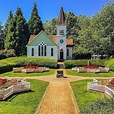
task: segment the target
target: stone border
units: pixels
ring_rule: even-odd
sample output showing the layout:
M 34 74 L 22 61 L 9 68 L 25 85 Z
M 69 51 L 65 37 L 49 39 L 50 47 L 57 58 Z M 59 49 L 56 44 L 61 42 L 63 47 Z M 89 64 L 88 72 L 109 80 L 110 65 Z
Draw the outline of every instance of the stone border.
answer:
M 36 107 L 36 112 L 33 114 L 39 114 L 39 112 L 40 110 L 45 97 L 50 86 L 50 81 L 49 84 L 41 100 L 37 108 Z
M 74 93 L 70 84 L 70 81 L 68 84 L 71 91 L 72 101 L 73 101 L 76 113 L 77 114 L 80 112 L 78 105 L 76 101 L 76 99 Z

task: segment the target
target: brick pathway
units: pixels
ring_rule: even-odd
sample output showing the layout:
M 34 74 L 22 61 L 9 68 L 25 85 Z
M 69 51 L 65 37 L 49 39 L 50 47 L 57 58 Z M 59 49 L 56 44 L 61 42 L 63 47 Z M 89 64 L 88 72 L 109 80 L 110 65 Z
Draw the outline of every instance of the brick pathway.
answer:
M 78 110 L 75 103 L 75 99 L 73 97 L 72 91 L 70 86 L 68 80 L 64 78 L 57 78 L 53 77 L 54 79 L 50 82 L 48 90 L 41 105 L 38 109 L 35 114 L 77 114 L 78 112 Z

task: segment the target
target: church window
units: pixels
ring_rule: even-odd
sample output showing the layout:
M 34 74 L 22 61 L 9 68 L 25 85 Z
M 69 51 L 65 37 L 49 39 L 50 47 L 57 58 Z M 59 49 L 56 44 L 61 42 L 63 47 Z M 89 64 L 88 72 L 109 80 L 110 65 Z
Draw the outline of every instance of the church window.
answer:
M 45 42 L 41 42 L 38 47 L 38 56 L 46 56 L 47 52 L 47 48 L 46 44 L 43 43 Z
M 67 49 L 67 56 L 69 56 L 69 49 Z
M 34 56 L 34 48 L 32 48 L 32 56 Z
M 53 48 L 51 48 L 51 56 L 53 56 Z
M 44 47 L 44 56 L 46 56 L 46 44 Z
M 64 30 L 60 30 L 59 33 L 60 35 L 64 35 Z

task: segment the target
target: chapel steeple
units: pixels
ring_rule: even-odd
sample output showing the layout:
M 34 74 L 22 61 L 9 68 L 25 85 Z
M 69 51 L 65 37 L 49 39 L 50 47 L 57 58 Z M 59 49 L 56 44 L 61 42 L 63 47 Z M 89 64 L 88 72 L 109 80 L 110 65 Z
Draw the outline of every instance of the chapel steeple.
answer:
M 60 9 L 60 12 L 58 18 L 57 25 L 66 25 L 66 23 L 64 11 L 62 6 Z

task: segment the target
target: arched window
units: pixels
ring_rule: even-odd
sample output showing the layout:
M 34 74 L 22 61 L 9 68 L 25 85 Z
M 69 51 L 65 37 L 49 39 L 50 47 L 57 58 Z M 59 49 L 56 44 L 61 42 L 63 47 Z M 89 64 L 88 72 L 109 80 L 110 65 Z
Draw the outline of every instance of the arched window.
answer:
M 53 48 L 51 48 L 51 56 L 53 56 Z
M 46 56 L 47 52 L 47 48 L 46 44 L 43 43 L 45 42 L 41 42 L 38 47 L 38 56 Z
M 69 49 L 67 49 L 67 56 L 69 56 Z
M 44 47 L 44 56 L 46 56 L 46 44 Z
M 31 53 L 33 57 L 34 55 L 34 48 L 32 48 L 32 53 Z

